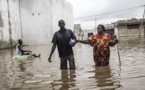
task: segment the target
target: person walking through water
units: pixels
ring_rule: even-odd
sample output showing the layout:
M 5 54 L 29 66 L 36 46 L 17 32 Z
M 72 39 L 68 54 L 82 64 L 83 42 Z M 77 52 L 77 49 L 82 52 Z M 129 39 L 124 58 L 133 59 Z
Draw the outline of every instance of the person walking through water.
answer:
M 49 62 L 52 62 L 51 59 L 53 53 L 54 53 L 56 46 L 57 46 L 60 59 L 60 68 L 61 70 L 65 70 L 68 69 L 67 64 L 67 59 L 69 62 L 69 69 L 73 70 L 76 69 L 75 64 L 74 58 L 73 54 L 74 55 L 72 47 L 73 46 L 78 42 L 75 42 L 71 45 L 69 44 L 71 40 L 72 39 L 76 40 L 76 36 L 74 34 L 71 30 L 65 28 L 65 21 L 63 20 L 59 20 L 58 24 L 60 28 L 60 30 L 56 32 L 55 33 L 52 40 L 53 45 L 51 51 L 51 52 L 48 59 Z
M 41 54 L 37 55 L 36 54 L 32 54 L 32 51 L 28 50 L 23 50 L 22 47 L 23 42 L 20 38 L 18 41 L 18 43 L 16 47 L 16 55 L 22 56 L 25 55 L 32 55 L 34 57 L 40 57 Z
M 118 39 L 111 37 L 111 35 L 105 33 L 105 29 L 104 25 L 98 25 L 97 29 L 98 33 L 99 34 L 92 35 L 86 40 L 76 40 L 79 42 L 85 44 L 91 44 L 93 46 L 93 50 L 94 60 L 96 66 L 105 66 L 109 65 L 110 51 L 110 47 L 108 46 L 113 46 L 118 43 Z

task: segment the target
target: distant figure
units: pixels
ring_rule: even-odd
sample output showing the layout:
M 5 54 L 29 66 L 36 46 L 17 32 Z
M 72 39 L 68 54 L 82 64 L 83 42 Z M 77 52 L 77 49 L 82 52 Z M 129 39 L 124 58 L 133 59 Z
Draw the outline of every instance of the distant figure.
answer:
M 67 66 L 67 59 L 69 62 L 69 67 L 71 68 L 68 68 L 72 70 L 76 69 L 75 64 L 74 58 L 73 54 L 74 55 L 72 47 L 78 42 L 75 42 L 71 45 L 69 44 L 72 38 L 73 39 L 74 39 L 75 41 L 76 37 L 72 31 L 68 29 L 65 28 L 65 21 L 63 20 L 59 20 L 58 24 L 60 28 L 60 30 L 56 32 L 55 33 L 52 40 L 53 45 L 51 51 L 50 55 L 48 59 L 49 62 L 51 62 L 51 58 L 53 53 L 55 50 L 56 46 L 57 46 L 60 59 L 61 63 L 60 65 L 60 69 L 63 70 L 68 69 Z
M 118 40 L 116 38 L 112 37 L 108 34 L 105 33 L 105 27 L 102 25 L 98 25 L 97 31 L 98 29 L 98 34 L 92 35 L 87 39 L 89 40 L 77 40 L 78 42 L 86 44 L 91 44 L 93 46 L 93 50 L 94 60 L 96 66 L 105 66 L 109 65 L 110 51 L 110 47 L 108 46 L 113 46 L 118 43 Z
M 28 50 L 23 50 L 22 47 L 23 42 L 20 38 L 18 41 L 18 43 L 16 47 L 16 55 L 21 55 L 19 56 L 27 55 L 31 55 L 35 57 L 40 57 L 41 54 L 37 55 L 36 54 L 32 54 L 32 51 Z
M 83 40 L 84 34 L 84 33 L 81 29 L 80 35 L 82 40 Z

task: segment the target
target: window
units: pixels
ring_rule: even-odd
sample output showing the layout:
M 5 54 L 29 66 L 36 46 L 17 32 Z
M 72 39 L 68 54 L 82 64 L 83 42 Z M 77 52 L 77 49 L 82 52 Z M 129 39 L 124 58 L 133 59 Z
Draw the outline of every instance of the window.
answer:
M 130 24 L 132 25 L 127 25 L 127 29 L 130 29 L 139 28 L 140 24 Z

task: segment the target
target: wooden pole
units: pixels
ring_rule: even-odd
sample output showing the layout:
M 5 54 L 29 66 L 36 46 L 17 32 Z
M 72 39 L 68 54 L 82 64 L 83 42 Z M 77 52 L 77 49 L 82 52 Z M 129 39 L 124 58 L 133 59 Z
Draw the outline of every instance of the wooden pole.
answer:
M 121 73 L 121 62 L 119 49 L 119 42 L 117 45 L 117 52 L 118 50 L 117 54 L 118 53 L 119 65 L 119 69 Z M 117 21 L 117 27 L 118 31 L 117 35 L 118 33 L 118 41 L 119 39 L 119 26 Z M 120 75 L 120 74 L 119 73 L 119 75 Z M 119 83 L 120 83 L 120 82 L 119 81 Z
M 95 20 L 95 33 L 97 33 L 96 22 L 96 17 Z
M 117 44 L 117 50 L 119 62 L 119 66 L 121 66 L 121 62 L 119 49 L 119 44 Z M 118 41 L 119 39 L 119 25 L 118 27 L 118 31 L 117 36 L 118 34 Z M 118 26 L 118 23 L 117 24 Z
M 141 32 L 143 25 L 144 21 L 145 9 L 145 4 L 144 6 L 144 10 L 142 22 L 140 28 L 139 35 L 139 39 L 141 36 Z
M 119 45 L 117 43 L 117 48 L 118 54 L 119 64 L 121 67 L 121 62 L 119 49 Z

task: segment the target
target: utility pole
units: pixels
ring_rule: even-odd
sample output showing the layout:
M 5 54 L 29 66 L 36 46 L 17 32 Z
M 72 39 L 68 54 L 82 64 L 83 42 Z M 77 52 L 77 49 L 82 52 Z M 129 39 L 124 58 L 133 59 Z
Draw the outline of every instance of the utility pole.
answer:
M 95 20 L 95 33 L 97 33 L 96 24 L 96 17 Z
M 144 21 L 145 9 L 145 4 L 144 6 L 144 10 L 142 22 L 140 28 L 139 35 L 139 39 L 141 36 L 141 32 L 142 28 L 144 25 L 143 26 Z M 145 33 L 145 32 L 144 31 L 144 33 Z

